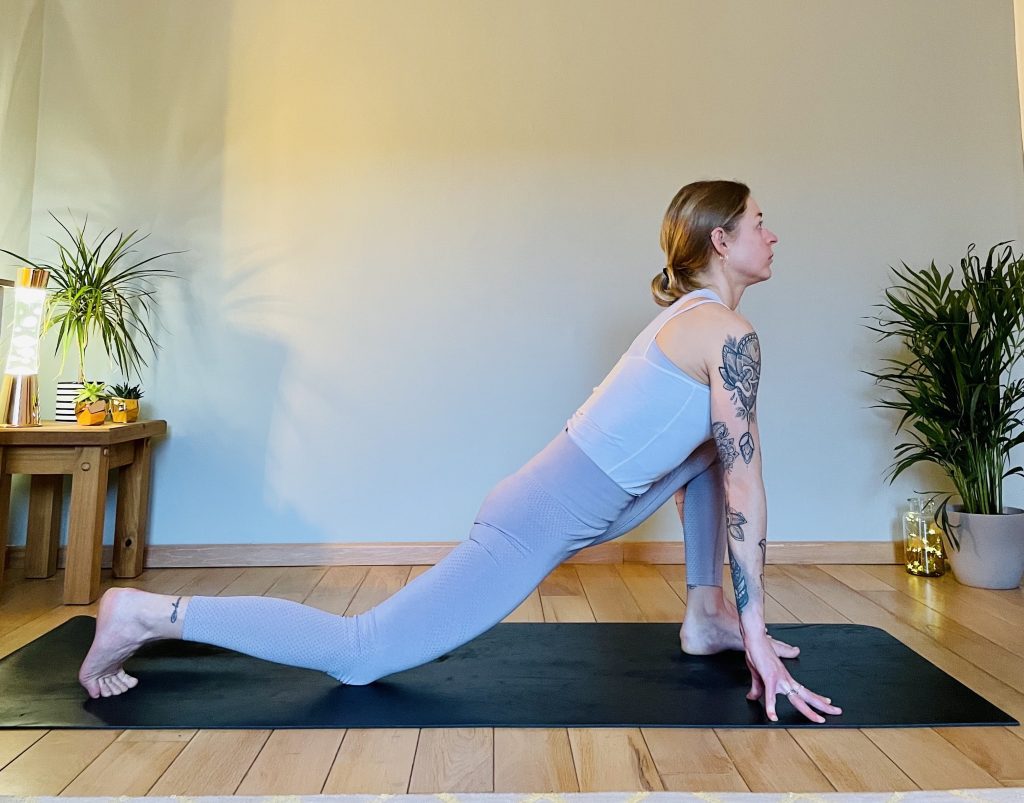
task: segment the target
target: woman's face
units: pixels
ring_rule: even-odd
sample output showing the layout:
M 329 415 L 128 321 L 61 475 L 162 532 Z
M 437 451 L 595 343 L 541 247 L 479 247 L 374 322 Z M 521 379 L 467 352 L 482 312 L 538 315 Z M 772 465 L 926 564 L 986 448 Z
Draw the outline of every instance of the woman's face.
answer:
M 750 196 L 743 215 L 739 221 L 733 235 L 725 235 L 725 243 L 728 247 L 728 265 L 731 272 L 739 272 L 757 281 L 762 281 L 771 277 L 771 263 L 773 256 L 773 247 L 778 241 L 778 237 L 763 224 L 763 213 L 754 198 Z

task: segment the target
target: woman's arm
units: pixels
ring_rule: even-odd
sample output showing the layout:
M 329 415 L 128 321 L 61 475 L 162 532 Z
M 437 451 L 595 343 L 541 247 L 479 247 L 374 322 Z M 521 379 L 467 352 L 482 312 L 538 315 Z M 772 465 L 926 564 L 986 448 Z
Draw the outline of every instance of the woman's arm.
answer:
M 842 711 L 828 699 L 798 684 L 775 654 L 766 632 L 764 605 L 764 571 L 766 547 L 766 497 L 762 478 L 761 447 L 756 414 L 756 402 L 761 370 L 760 345 L 755 331 L 742 316 L 722 310 L 720 331 L 715 337 L 715 355 L 709 363 L 712 431 L 723 467 L 729 555 L 734 589 L 748 666 L 753 681 L 747 699 L 763 699 L 768 718 L 777 722 L 776 697 L 782 695 L 807 718 L 817 722 L 825 721 L 818 711 L 838 715 Z
M 739 316 L 731 315 L 716 339 L 716 359 L 709 367 L 712 431 L 723 468 L 729 555 L 734 590 L 742 635 L 747 646 L 759 641 L 767 642 L 764 607 L 764 572 L 766 545 L 766 498 L 762 475 L 761 448 L 756 416 L 756 402 L 761 369 L 760 346 L 756 332 Z

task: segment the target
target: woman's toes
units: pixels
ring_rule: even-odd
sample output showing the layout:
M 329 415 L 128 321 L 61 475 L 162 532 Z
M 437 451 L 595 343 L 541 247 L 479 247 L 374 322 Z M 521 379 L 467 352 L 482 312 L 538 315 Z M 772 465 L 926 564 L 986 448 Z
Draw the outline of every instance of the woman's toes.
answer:
M 117 674 L 118 679 L 129 689 L 134 687 L 138 682 L 137 678 L 128 674 L 122 668 Z
M 100 692 L 102 697 L 108 697 L 112 695 L 109 685 L 107 677 L 101 677 L 99 680 Z

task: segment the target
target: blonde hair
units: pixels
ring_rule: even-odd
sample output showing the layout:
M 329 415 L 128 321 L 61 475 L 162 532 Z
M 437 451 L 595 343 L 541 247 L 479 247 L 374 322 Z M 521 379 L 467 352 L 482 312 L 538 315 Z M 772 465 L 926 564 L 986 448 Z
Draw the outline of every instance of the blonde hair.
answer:
M 750 191 L 746 184 L 727 180 L 696 181 L 681 188 L 670 203 L 663 220 L 661 231 L 661 247 L 666 256 L 666 267 L 650 282 L 655 303 L 663 307 L 669 306 L 686 293 L 703 287 L 698 276 L 706 269 L 715 253 L 710 233 L 719 226 L 732 234 L 745 210 Z

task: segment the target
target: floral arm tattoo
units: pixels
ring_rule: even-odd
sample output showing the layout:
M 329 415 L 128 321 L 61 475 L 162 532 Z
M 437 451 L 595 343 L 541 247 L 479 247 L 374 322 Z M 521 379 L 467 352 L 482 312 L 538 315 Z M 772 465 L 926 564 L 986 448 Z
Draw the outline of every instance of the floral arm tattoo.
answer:
M 755 451 L 753 437 L 750 432 L 750 422 L 756 421 L 756 400 L 761 368 L 760 346 L 756 333 L 750 332 L 738 340 L 728 335 L 722 353 L 723 365 L 718 368 L 726 390 L 732 391 L 738 418 L 748 421 L 747 430 L 739 439 L 739 452 L 748 465 L 751 461 Z M 727 455 L 731 449 L 735 457 L 735 452 L 726 425 L 721 422 L 715 422 L 713 429 L 720 452 L 725 448 Z M 732 464 L 731 459 L 725 469 L 730 471 Z
M 748 523 L 746 518 L 742 513 L 731 508 L 727 505 L 727 530 L 730 537 L 737 541 L 745 541 L 742 525 Z
M 750 464 L 756 451 L 754 437 L 750 430 L 750 422 L 756 422 L 756 401 L 761 369 L 761 355 L 757 333 L 751 332 L 738 339 L 728 335 L 722 350 L 722 364 L 718 369 L 726 390 L 731 391 L 737 417 L 747 423 L 747 431 L 739 437 L 738 448 L 725 422 L 717 421 L 712 423 L 712 431 L 724 472 L 730 473 L 738 457 L 742 456 L 745 464 Z M 764 589 L 764 568 L 766 553 L 766 538 L 759 541 L 761 562 L 757 572 L 752 574 L 750 581 L 759 580 L 758 587 L 751 587 L 746 573 L 730 547 L 729 558 L 737 609 L 740 615 L 750 602 L 750 595 Z M 749 522 L 742 512 L 734 509 L 726 502 L 726 528 L 731 541 L 741 542 L 745 540 L 743 526 Z M 743 634 L 744 628 L 741 620 L 740 629 Z

